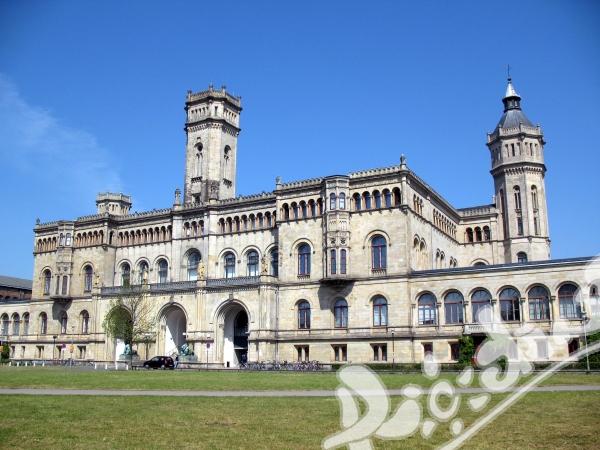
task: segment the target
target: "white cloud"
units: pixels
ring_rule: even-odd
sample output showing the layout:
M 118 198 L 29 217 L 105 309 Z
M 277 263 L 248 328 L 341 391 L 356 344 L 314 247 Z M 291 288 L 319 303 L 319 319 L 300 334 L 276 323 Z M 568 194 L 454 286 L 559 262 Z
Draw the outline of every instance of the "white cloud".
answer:
M 48 111 L 37 106 L 28 104 L 21 96 L 16 86 L 5 76 L 0 73 L 0 154 L 4 166 L 8 165 L 24 175 L 29 182 L 37 184 L 49 194 L 68 194 L 71 200 L 77 202 L 93 203 L 96 193 L 107 190 L 121 191 L 122 185 L 120 177 L 107 150 L 101 146 L 93 135 L 85 131 L 72 128 L 62 123 Z

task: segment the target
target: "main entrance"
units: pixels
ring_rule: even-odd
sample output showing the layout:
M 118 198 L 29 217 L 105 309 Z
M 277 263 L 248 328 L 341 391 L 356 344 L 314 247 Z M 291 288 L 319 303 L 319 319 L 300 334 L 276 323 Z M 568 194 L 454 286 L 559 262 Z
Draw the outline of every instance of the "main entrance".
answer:
M 223 326 L 223 362 L 226 367 L 238 367 L 247 361 L 248 351 L 248 337 L 249 333 L 248 316 L 245 310 L 239 305 L 232 305 L 225 314 Z
M 161 320 L 161 329 L 163 336 L 164 348 L 163 355 L 171 356 L 179 353 L 179 349 L 186 341 L 186 317 L 184 312 L 179 306 L 171 306 L 164 311 Z

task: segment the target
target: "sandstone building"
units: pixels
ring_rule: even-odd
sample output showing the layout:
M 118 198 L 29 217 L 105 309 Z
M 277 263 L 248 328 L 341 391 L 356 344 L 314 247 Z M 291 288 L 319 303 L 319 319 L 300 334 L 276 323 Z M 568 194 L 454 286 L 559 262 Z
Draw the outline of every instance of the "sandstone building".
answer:
M 551 260 L 546 194 L 543 132 L 522 113 L 520 99 L 510 80 L 503 100 L 504 112 L 497 126 L 487 137 L 494 190 L 494 203 L 466 208 L 455 208 L 409 168 L 403 156 L 396 166 L 292 182 L 277 179 L 273 192 L 236 197 L 236 164 L 242 100 L 220 88 L 187 94 L 184 193 L 176 192 L 172 208 L 131 214 L 132 199 L 128 195 L 107 193 L 97 195 L 97 214 L 35 225 L 33 288 L 32 300 L 0 301 L 0 334 L 9 341 L 15 359 L 67 357 L 69 348 L 77 359 L 113 360 L 121 353 L 124 343 L 106 336 L 101 325 L 111 304 L 110 300 L 124 292 L 138 292 L 150 302 L 158 319 L 156 329 L 148 330 L 148 344 L 139 348 L 142 357 L 177 353 L 184 343 L 191 345 L 199 362 L 219 366 L 237 366 L 241 361 L 286 360 L 419 362 L 428 350 L 443 362 L 457 359 L 457 339 L 466 332 L 480 340 L 482 328 L 477 312 L 488 304 L 509 328 L 536 322 L 543 330 L 563 329 L 564 344 L 549 349 L 542 340 L 536 348 L 537 360 L 562 359 L 577 347 L 582 331 L 582 309 L 596 315 L 599 302 L 596 284 L 587 279 L 584 271 L 591 258 Z

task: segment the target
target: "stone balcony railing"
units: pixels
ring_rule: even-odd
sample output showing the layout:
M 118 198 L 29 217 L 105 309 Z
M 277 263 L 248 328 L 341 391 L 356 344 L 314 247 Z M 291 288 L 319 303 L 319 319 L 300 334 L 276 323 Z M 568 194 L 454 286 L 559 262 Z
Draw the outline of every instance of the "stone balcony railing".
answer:
M 218 287 L 241 286 L 246 286 L 259 285 L 261 276 L 244 276 L 242 277 L 221 278 L 215 279 L 206 279 L 206 287 Z
M 101 287 L 101 295 L 126 295 L 139 294 L 143 292 L 156 293 L 173 292 L 190 291 L 195 289 L 197 285 L 197 281 L 178 281 L 174 282 L 155 283 L 144 285 L 115 286 Z

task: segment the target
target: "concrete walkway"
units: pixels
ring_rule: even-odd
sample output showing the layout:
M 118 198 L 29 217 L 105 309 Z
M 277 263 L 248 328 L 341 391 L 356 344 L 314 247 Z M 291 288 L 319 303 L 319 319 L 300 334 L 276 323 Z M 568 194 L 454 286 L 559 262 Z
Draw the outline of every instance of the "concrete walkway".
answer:
M 191 390 L 137 390 L 99 389 L 67 389 L 45 388 L 0 388 L 0 395 L 38 395 L 61 396 L 126 396 L 175 397 L 333 397 L 336 393 L 332 390 L 305 390 L 257 391 L 245 390 L 235 391 L 231 390 L 223 391 Z M 600 385 L 557 385 L 555 386 L 544 386 L 532 388 L 530 392 L 565 392 L 600 391 Z M 456 392 L 462 394 L 473 394 L 488 392 L 482 388 L 456 388 Z M 391 389 L 386 392 L 394 397 L 402 394 L 402 389 Z M 516 391 L 518 387 L 504 391 L 509 393 Z M 423 391 L 426 395 L 430 390 L 425 388 Z

